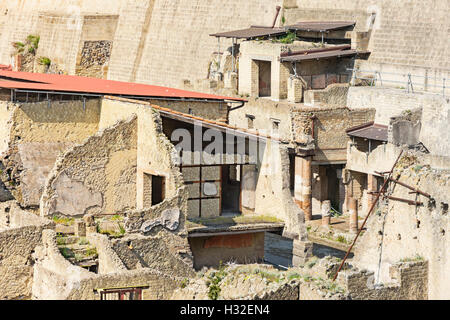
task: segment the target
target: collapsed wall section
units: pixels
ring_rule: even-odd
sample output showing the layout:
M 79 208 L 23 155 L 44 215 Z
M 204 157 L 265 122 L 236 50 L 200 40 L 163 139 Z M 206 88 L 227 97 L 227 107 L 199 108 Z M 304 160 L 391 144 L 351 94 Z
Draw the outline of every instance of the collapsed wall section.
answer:
M 116 123 L 115 125 L 101 131 L 87 139 L 84 143 L 72 147 L 59 157 L 47 180 L 41 202 L 41 214 L 45 216 L 59 214 L 66 216 L 82 216 L 89 213 L 116 213 L 135 208 L 136 204 L 136 178 L 137 122 L 135 115 L 128 120 Z

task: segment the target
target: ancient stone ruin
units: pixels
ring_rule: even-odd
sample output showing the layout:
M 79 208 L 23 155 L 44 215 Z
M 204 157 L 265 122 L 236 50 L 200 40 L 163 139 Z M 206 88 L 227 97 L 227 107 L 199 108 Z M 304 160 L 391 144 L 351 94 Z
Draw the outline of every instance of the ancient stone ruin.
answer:
M 448 44 L 450 26 L 444 1 L 436 3 L 432 11 L 424 1 L 350 1 L 313 0 L 255 1 L 207 1 L 199 11 L 192 1 L 77 1 L 61 0 L 56 9 L 45 1 L 34 1 L 24 7 L 19 0 L 0 2 L 0 300 L 421 300 L 450 298 L 449 212 L 450 192 L 450 64 Z

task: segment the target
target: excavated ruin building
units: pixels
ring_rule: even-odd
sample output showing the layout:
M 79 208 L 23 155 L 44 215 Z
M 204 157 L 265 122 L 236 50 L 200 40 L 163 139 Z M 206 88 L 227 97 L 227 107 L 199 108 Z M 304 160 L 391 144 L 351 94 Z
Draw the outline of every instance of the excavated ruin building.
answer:
M 283 283 L 269 290 L 250 288 L 240 296 L 233 293 L 247 278 L 223 282 L 223 298 L 337 299 L 448 299 L 450 283 L 446 274 L 449 267 L 448 207 L 450 190 L 450 118 L 448 90 L 448 7 L 439 1 L 432 8 L 424 2 L 410 1 L 404 4 L 387 0 L 356 1 L 302 0 L 229 2 L 211 1 L 194 10 L 189 0 L 168 4 L 164 1 L 118 1 L 104 5 L 103 1 L 82 1 L 75 7 L 65 0 L 56 11 L 40 0 L 24 7 L 19 0 L 0 5 L 0 70 L 0 177 L 0 275 L 0 298 L 69 299 L 143 299 L 196 298 L 208 296 L 204 283 L 186 284 L 186 279 L 194 279 L 204 267 L 222 268 L 224 264 L 258 264 L 258 275 L 261 263 L 270 263 L 281 269 L 294 268 L 302 274 L 300 283 Z M 310 256 L 337 256 L 341 261 L 324 259 L 311 263 Z M 335 293 L 335 283 L 345 289 Z M 326 285 L 317 277 L 333 281 Z

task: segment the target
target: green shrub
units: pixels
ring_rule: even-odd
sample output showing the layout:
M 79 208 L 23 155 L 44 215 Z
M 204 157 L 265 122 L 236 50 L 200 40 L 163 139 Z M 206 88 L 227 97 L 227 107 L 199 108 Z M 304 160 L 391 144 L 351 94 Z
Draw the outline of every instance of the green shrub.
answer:
M 209 288 L 208 295 L 209 299 L 213 300 L 217 300 L 219 296 L 221 291 L 220 282 L 226 277 L 227 273 L 224 268 L 224 267 L 220 261 L 219 270 L 216 272 L 212 272 L 208 277 L 208 279 L 206 283 Z
M 54 215 L 52 218 L 52 219 L 56 224 L 60 224 L 69 226 L 73 224 L 74 222 L 74 218 L 64 217 L 65 216 Z
M 293 43 L 296 39 L 297 37 L 295 32 L 288 31 L 288 33 L 287 34 L 283 36 L 278 38 L 275 42 L 279 42 L 284 44 L 288 44 Z
M 47 57 L 40 57 L 39 60 L 39 64 L 44 65 L 48 67 L 51 65 L 51 60 Z

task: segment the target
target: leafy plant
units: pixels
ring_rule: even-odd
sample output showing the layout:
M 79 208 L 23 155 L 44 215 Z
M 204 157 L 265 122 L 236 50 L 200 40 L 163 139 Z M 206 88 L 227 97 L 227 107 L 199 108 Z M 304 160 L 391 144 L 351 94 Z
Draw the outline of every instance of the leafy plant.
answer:
M 181 282 L 180 287 L 183 288 L 184 288 L 188 285 L 189 281 L 187 278 L 184 278 Z
M 224 267 L 220 261 L 219 270 L 216 272 L 212 272 L 208 277 L 207 285 L 209 288 L 208 295 L 209 299 L 213 300 L 217 300 L 219 296 L 221 291 L 220 282 L 226 277 L 227 273 Z
M 60 224 L 69 226 L 73 224 L 74 222 L 74 218 L 65 217 L 56 215 L 52 217 L 52 219 L 56 224 Z
M 286 35 L 283 36 L 278 38 L 275 42 L 279 42 L 284 44 L 288 44 L 293 43 L 296 39 L 297 37 L 295 32 L 289 31 L 288 31 Z
M 40 36 L 36 35 L 29 35 L 27 38 L 27 42 L 29 45 L 29 47 L 28 52 L 34 54 L 38 48 L 40 40 Z
M 111 221 L 123 221 L 123 219 L 124 219 L 122 215 L 116 214 L 117 215 L 113 215 L 111 218 Z
M 87 257 L 88 256 L 98 256 L 98 253 L 96 248 L 95 247 L 92 247 L 88 248 L 85 252 Z
M 48 67 L 51 65 L 51 60 L 47 57 L 40 57 L 39 60 L 39 64 L 44 65 Z

